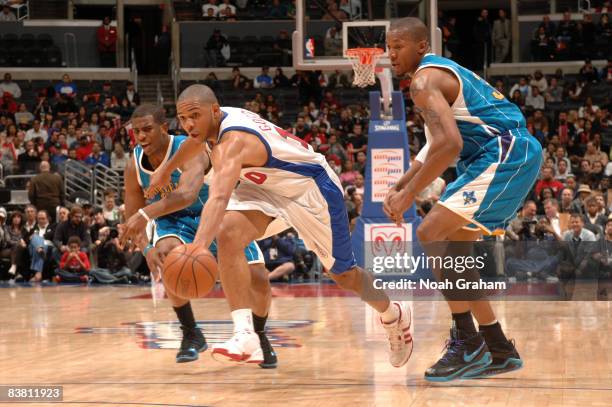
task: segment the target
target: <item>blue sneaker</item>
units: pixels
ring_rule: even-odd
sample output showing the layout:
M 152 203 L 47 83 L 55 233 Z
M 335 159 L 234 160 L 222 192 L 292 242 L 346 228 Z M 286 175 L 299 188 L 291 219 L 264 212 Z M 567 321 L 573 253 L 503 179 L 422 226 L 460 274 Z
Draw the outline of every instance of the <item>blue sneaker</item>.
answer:
M 434 382 L 444 382 L 456 379 L 465 378 L 468 373 L 474 374 L 478 374 L 484 371 L 491 363 L 492 358 L 486 343 L 484 339 L 480 333 L 468 334 L 453 327 L 450 332 L 451 338 L 447 342 L 445 347 L 446 351 L 442 358 L 425 371 L 425 379 Z
M 522 368 L 523 362 L 515 347 L 514 340 L 509 340 L 501 342 L 489 343 L 487 345 L 492 355 L 492 363 L 482 372 L 469 372 L 463 377 L 470 378 L 484 378 L 490 376 L 513 371 Z
M 208 347 L 204 336 L 199 328 L 190 328 L 183 326 L 180 327 L 183 332 L 183 336 L 180 348 L 176 356 L 176 363 L 182 363 L 196 361 L 199 357 L 199 353 L 204 352 Z

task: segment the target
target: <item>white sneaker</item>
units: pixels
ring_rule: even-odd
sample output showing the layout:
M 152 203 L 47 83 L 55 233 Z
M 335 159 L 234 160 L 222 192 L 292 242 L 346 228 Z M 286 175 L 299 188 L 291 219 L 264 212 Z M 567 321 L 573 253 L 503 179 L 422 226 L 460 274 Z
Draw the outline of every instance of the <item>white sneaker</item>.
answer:
M 243 330 L 235 333 L 229 340 L 222 344 L 214 346 L 211 353 L 215 360 L 227 360 L 235 362 L 252 363 L 262 363 L 264 359 L 258 335 L 255 332 Z
M 411 308 L 400 302 L 393 302 L 391 303 L 399 308 L 399 316 L 396 321 L 388 324 L 381 322 L 387 333 L 390 345 L 389 362 L 395 367 L 401 367 L 407 363 L 411 356 L 413 348 L 413 340 L 411 332 L 412 320 Z

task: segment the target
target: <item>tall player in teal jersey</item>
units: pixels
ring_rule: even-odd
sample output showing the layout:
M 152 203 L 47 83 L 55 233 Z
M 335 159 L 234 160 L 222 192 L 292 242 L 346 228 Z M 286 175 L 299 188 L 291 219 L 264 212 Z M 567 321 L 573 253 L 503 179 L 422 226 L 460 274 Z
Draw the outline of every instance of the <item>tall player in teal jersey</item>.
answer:
M 200 222 L 200 215 L 203 207 L 208 198 L 208 185 L 203 184 L 204 177 L 210 166 L 208 155 L 203 151 L 199 157 L 183 166 L 182 170 L 175 170 L 171 177 L 171 183 L 157 192 L 150 200 L 146 201 L 143 192 L 148 188 L 151 174 L 174 155 L 186 138 L 182 136 L 172 136 L 168 134 L 163 109 L 152 105 L 141 105 L 134 111 L 131 120 L 136 140 L 138 144 L 125 171 L 125 199 L 127 220 L 122 231 L 122 239 L 134 238 L 138 241 L 144 241 L 141 237 L 150 219 L 154 227 L 152 244 L 145 249 L 147 261 L 154 275 L 158 269 L 163 271 L 163 260 L 168 252 L 179 245 L 192 242 Z M 276 357 L 264 332 L 265 321 L 267 317 L 271 298 L 270 288 L 262 254 L 255 242 L 251 242 L 245 250 L 245 256 L 250 265 L 252 275 L 251 294 L 253 301 L 253 321 L 261 343 L 263 355 L 252 355 L 248 362 L 259 363 L 262 368 L 276 368 Z M 166 290 L 169 299 L 173 306 L 181 325 L 183 337 L 176 359 L 178 363 L 198 360 L 198 353 L 207 349 L 206 339 L 197 327 L 190 302 L 172 295 Z M 210 248 L 211 252 L 216 255 L 216 245 L 214 241 Z M 198 189 L 192 185 L 203 185 Z
M 419 241 L 432 248 L 431 242 L 450 241 L 475 241 L 483 234 L 489 235 L 498 229 L 503 229 L 514 216 L 536 180 L 542 160 L 541 145 L 528 133 L 522 112 L 476 74 L 450 60 L 430 53 L 427 28 L 418 18 L 405 18 L 393 22 L 387 35 L 387 42 L 391 63 L 396 76 L 411 76 L 410 94 L 416 109 L 424 119 L 428 141 L 416 162 L 389 193 L 383 206 L 389 218 L 399 223 L 403 214 L 413 203 L 415 196 L 438 177 L 459 157 L 457 165 L 457 179 L 449 185 L 439 201 L 426 216 L 416 231 Z M 446 354 L 424 374 L 427 380 L 438 381 L 484 376 L 519 369 L 523 364 L 512 342 L 506 338 L 488 301 L 448 301 L 453 319 L 453 326 Z M 479 323 L 479 332 L 475 329 L 472 314 Z

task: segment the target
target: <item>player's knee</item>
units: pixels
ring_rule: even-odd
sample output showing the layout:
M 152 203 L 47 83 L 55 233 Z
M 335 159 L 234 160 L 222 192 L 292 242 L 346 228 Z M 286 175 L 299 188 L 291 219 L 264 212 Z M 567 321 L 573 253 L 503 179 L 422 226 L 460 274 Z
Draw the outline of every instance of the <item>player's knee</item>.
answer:
M 231 248 L 234 249 L 242 249 L 246 246 L 243 241 L 243 235 L 239 228 L 232 224 L 227 224 L 224 222 L 221 226 L 219 232 L 217 236 L 217 241 L 219 250 Z
M 251 283 L 254 289 L 259 291 L 269 289 L 269 284 L 268 273 L 266 269 L 264 264 L 252 264 L 249 266 L 251 273 Z

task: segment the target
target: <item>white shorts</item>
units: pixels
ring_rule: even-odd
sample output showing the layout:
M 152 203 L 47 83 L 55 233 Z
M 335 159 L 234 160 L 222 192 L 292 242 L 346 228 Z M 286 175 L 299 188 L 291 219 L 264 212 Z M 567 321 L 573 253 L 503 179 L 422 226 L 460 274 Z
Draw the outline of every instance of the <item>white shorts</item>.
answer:
M 324 266 L 333 273 L 339 274 L 354 268 L 356 263 L 350 239 L 348 216 L 344 202 L 343 192 L 330 180 L 317 180 L 317 187 L 309 189 L 297 198 L 290 199 L 265 190 L 258 186 L 246 183 L 240 183 L 233 193 L 226 210 L 242 211 L 256 210 L 276 219 L 271 222 L 263 235 L 257 238 L 259 240 L 279 233 L 291 227 L 294 228 L 309 250 L 315 252 Z

